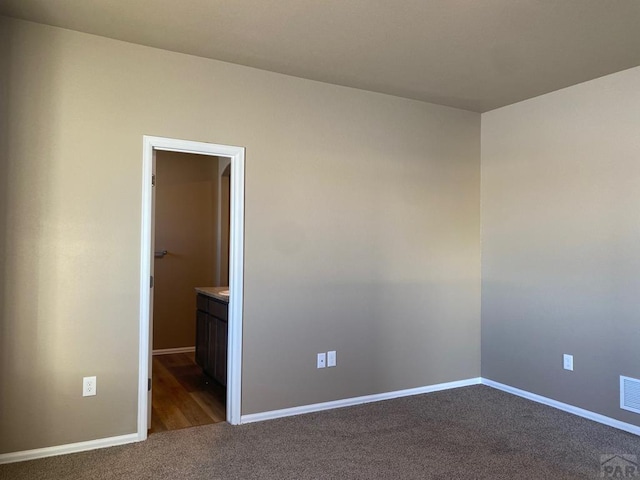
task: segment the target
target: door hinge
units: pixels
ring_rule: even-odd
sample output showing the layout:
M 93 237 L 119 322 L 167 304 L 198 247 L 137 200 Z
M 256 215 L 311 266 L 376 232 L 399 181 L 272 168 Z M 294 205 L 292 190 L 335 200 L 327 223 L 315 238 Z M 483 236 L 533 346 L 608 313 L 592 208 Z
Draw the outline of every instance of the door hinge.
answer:
M 152 276 L 150 276 L 150 288 L 153 288 L 154 286 L 154 277 Z
M 152 186 L 153 188 L 156 184 L 156 175 L 154 174 L 152 174 Z
M 151 391 L 152 382 L 151 378 L 148 378 L 148 391 Z

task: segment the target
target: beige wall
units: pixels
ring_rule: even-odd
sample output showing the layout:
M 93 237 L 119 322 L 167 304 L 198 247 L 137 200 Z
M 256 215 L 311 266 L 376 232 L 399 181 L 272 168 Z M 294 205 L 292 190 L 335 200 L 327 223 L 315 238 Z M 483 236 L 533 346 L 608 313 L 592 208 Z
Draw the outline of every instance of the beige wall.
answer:
M 215 286 L 214 277 L 217 266 L 218 167 L 218 158 L 214 157 L 163 151 L 157 151 L 156 156 L 155 216 L 155 250 L 168 250 L 168 255 L 154 260 L 153 343 L 154 350 L 182 347 L 193 347 L 195 343 L 195 286 Z
M 470 112 L 304 80 L 210 60 L 148 48 L 26 22 L 1 19 L 0 30 L 10 38 L 1 60 L 0 74 L 9 80 L 8 138 L 1 165 L 3 254 L 0 353 L 1 359 L 0 452 L 10 452 L 130 433 L 136 431 L 142 152 L 143 134 L 246 146 L 245 286 L 242 414 L 246 414 L 475 377 L 480 373 L 479 187 L 480 115 Z M 338 350 L 338 368 L 316 370 L 316 352 Z M 81 398 L 81 376 L 98 375 L 98 396 Z
M 640 340 L 638 296 L 640 291 L 640 111 L 640 68 L 636 68 L 483 114 L 482 130 L 482 375 L 488 378 L 640 426 L 638 415 L 619 409 L 619 375 L 640 378 Z M 575 371 L 569 372 L 562 369 L 562 353 L 574 354 Z

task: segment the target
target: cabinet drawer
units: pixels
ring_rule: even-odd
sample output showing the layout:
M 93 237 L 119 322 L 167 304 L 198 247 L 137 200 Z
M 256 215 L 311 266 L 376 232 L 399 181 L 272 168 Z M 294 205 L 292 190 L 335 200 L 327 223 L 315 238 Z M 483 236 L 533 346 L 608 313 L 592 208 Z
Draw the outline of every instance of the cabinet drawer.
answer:
M 197 309 L 206 312 L 208 311 L 208 305 L 209 297 L 205 295 L 201 294 L 197 294 Z
M 225 303 L 219 302 L 213 299 L 209 299 L 208 304 L 208 310 L 209 314 L 226 321 L 228 315 L 227 313 L 228 309 L 228 305 Z

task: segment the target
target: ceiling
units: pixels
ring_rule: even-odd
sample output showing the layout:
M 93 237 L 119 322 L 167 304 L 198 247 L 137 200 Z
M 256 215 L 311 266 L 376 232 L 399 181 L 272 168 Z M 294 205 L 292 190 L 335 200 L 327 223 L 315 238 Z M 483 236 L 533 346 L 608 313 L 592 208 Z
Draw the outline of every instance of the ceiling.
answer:
M 640 0 L 207 0 L 0 0 L 0 14 L 178 52 L 201 56 L 305 78 L 482 112 L 625 69 L 640 65 Z

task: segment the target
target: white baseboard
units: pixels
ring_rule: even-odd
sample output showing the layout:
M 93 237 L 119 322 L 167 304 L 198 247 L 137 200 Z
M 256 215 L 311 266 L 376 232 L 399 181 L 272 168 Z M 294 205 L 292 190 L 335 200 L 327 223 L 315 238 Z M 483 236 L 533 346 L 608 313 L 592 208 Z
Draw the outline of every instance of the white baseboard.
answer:
M 0 454 L 0 464 L 4 464 L 24 461 L 85 451 L 136 442 L 142 440 L 137 434 L 126 434 L 128 435 L 117 436 L 82 442 L 68 444 L 57 446 Z
M 264 412 L 254 414 L 242 415 L 239 423 L 243 424 L 308 413 L 392 399 L 481 384 L 549 406 L 621 430 L 640 436 L 640 427 L 545 397 L 481 377 L 444 383 L 428 386 L 364 396 Z M 108 447 L 140 441 L 146 439 L 136 434 L 119 436 L 38 449 L 10 453 L 0 454 L 0 464 L 23 461 Z
M 249 423 L 282 417 L 355 405 L 396 398 L 427 393 L 466 386 L 481 384 L 481 377 L 410 389 L 352 398 L 260 413 L 241 416 L 241 423 Z M 10 463 L 79 452 L 108 447 L 145 440 L 146 436 L 142 437 L 137 434 L 125 435 L 63 445 L 10 453 L 0 454 L 0 464 Z M 167 349 L 169 350 L 194 351 L 188 347 L 184 349 Z M 157 354 L 178 353 L 174 351 L 169 352 L 162 350 Z
M 584 418 L 618 429 L 640 436 L 640 427 L 624 422 L 593 412 L 561 402 L 536 394 L 484 378 L 482 378 L 482 384 L 502 391 L 528 399 Z
M 481 378 L 477 377 L 458 381 L 444 383 L 428 386 L 396 391 L 350 398 L 339 400 L 319 403 L 302 406 L 245 415 L 241 416 L 241 424 L 256 422 L 278 418 L 303 414 L 344 407 L 409 396 L 422 394 L 479 384 L 481 383 Z
M 182 347 L 163 349 L 155 349 L 152 351 L 152 355 L 163 355 L 183 353 L 187 353 L 194 352 L 195 350 L 195 346 L 190 346 L 192 347 Z

